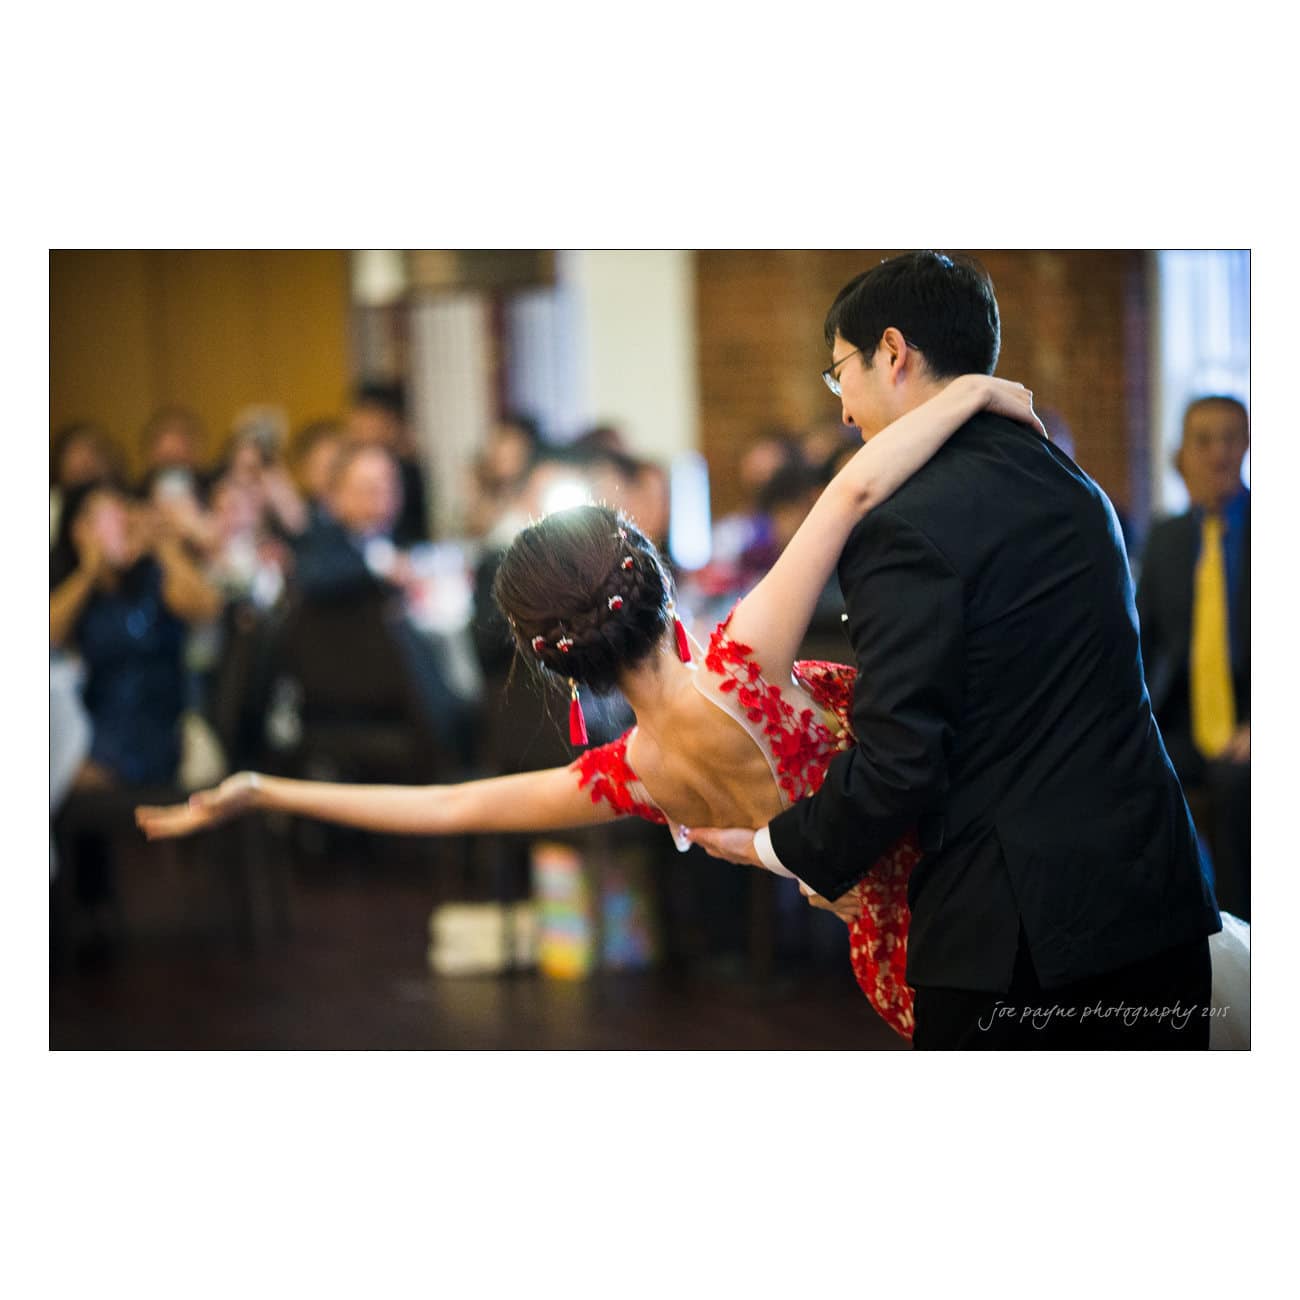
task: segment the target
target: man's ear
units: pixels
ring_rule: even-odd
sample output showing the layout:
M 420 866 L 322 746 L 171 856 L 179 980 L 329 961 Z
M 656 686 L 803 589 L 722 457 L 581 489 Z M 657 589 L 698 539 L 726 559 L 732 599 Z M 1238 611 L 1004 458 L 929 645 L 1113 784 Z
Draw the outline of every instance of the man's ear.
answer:
M 890 326 L 883 332 L 877 351 L 883 350 L 886 363 L 886 377 L 890 383 L 898 383 L 906 373 L 914 372 L 921 354 L 911 347 L 897 327 Z

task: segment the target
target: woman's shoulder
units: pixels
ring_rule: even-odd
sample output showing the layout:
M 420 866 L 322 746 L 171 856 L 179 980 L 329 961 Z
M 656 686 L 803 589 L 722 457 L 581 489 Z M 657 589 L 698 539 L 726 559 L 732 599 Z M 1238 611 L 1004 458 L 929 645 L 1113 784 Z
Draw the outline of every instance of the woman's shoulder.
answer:
M 592 802 L 604 801 L 622 815 L 631 815 L 665 825 L 667 818 L 650 800 L 640 777 L 629 761 L 628 747 L 637 730 L 633 727 L 613 742 L 584 751 L 572 764 L 581 789 L 589 789 Z M 637 753 L 638 763 L 653 765 L 655 758 L 653 744 L 647 737 L 638 740 Z

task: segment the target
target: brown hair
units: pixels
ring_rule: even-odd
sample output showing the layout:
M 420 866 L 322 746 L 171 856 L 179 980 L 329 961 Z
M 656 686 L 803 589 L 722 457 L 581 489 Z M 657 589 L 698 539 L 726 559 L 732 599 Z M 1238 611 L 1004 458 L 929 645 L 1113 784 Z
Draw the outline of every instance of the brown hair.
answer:
M 494 581 L 493 595 L 512 628 L 519 654 L 562 678 L 571 678 L 601 692 L 615 687 L 619 673 L 649 657 L 670 626 L 671 585 L 656 548 L 626 516 L 604 505 L 589 505 L 554 513 L 520 532 L 503 557 Z

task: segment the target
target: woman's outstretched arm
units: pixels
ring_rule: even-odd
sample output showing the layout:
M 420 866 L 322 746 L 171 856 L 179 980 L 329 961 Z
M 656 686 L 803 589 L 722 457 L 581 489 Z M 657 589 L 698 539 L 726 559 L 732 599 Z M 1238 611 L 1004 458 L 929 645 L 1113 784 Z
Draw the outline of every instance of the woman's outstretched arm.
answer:
M 983 409 L 1018 420 L 1045 433 L 1032 408 L 1032 394 L 1020 384 L 983 375 L 966 375 L 953 380 L 941 392 L 895 420 L 860 449 L 828 485 L 774 566 L 737 607 L 728 630 L 733 638 L 752 647 L 770 681 L 785 681 L 822 590 L 833 572 L 848 535 L 863 516 L 886 499 L 931 458 L 956 430 Z
M 581 827 L 614 820 L 619 814 L 606 802 L 593 803 L 589 792 L 579 787 L 577 774 L 571 766 L 442 786 L 364 785 L 297 780 L 245 772 L 234 775 L 214 789 L 194 794 L 187 803 L 163 807 L 140 806 L 136 811 L 137 824 L 149 840 L 189 835 L 255 809 L 280 811 L 329 822 L 393 834 L 444 835 L 481 832 L 529 832 Z

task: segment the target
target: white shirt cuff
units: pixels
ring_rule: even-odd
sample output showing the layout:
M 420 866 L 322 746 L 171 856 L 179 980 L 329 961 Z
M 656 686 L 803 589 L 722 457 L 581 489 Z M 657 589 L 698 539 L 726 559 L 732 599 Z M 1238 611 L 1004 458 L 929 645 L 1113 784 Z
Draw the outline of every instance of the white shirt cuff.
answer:
M 765 825 L 753 834 L 753 845 L 756 853 L 765 868 L 777 875 L 788 878 L 797 879 L 781 862 L 772 845 L 768 826 Z

